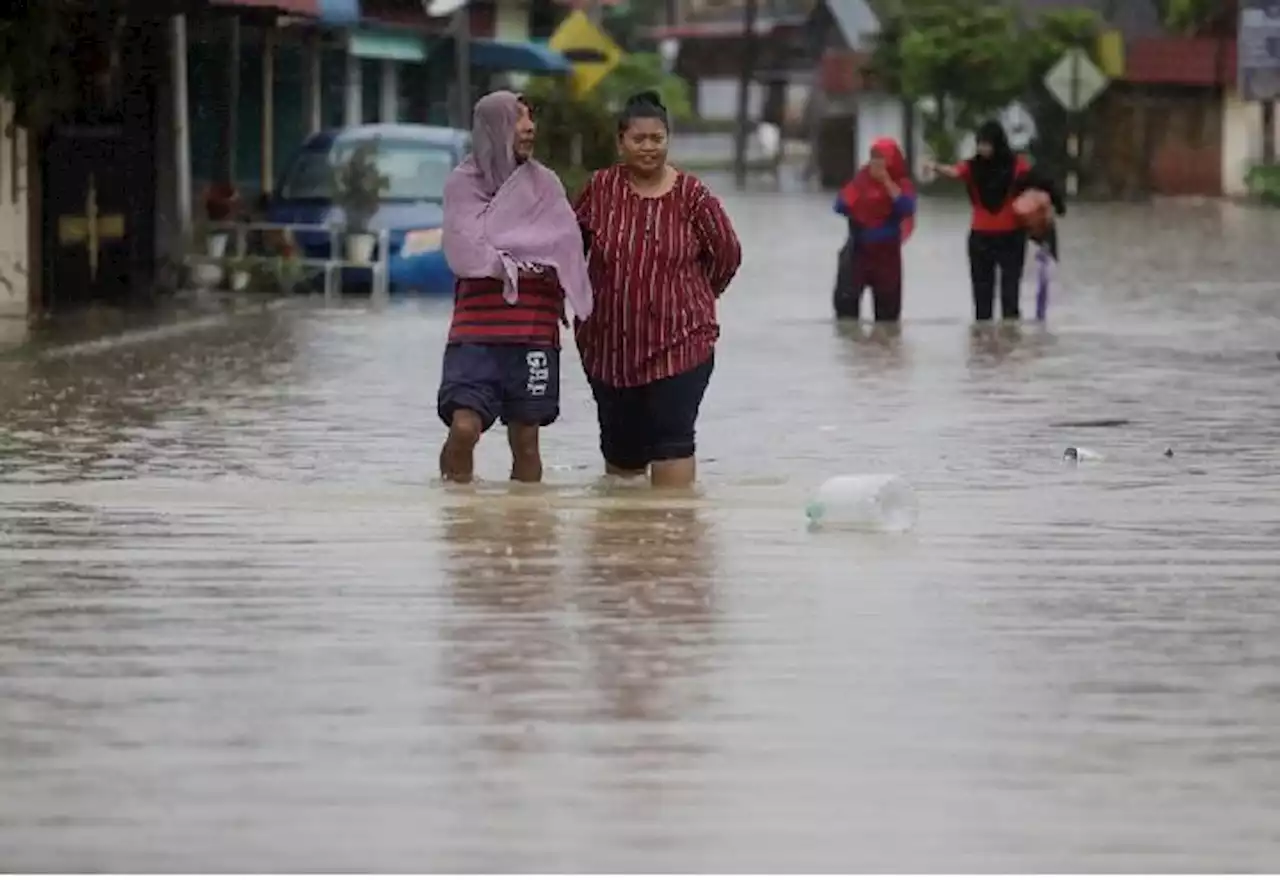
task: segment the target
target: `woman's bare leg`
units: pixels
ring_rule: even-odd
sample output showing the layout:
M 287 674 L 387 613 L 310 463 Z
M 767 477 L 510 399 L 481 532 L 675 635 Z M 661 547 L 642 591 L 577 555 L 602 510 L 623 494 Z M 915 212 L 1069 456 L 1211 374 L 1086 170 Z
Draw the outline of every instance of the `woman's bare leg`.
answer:
M 691 456 L 686 458 L 658 461 L 653 462 L 650 467 L 651 484 L 654 488 L 667 489 L 683 489 L 692 487 L 696 480 L 696 458 Z

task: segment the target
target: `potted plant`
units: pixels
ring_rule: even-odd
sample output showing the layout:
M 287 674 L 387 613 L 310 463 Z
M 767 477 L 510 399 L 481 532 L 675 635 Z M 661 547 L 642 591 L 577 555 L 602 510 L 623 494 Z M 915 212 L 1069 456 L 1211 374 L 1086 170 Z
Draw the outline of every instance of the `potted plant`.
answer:
M 209 221 L 215 223 L 224 223 L 235 222 L 241 219 L 243 205 L 239 190 L 233 183 L 225 182 L 212 183 L 205 191 L 204 202 L 206 216 Z M 206 233 L 205 242 L 207 255 L 215 259 L 225 259 L 232 234 L 224 228 Z
M 344 225 L 346 258 L 350 263 L 371 264 L 378 237 L 369 228 L 369 224 L 376 213 L 389 182 L 387 177 L 379 172 L 376 160 L 379 146 L 376 138 L 357 145 L 347 159 L 335 167 L 335 203 L 342 209 L 345 220 Z

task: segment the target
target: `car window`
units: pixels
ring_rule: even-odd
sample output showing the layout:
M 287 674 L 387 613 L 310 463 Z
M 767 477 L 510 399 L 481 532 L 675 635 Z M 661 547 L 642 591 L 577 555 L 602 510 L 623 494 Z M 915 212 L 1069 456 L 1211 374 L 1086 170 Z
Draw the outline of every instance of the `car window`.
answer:
M 442 200 L 445 182 L 455 163 L 454 153 L 448 146 L 428 144 L 410 140 L 389 140 L 384 138 L 377 141 L 376 160 L 380 173 L 388 179 L 384 199 L 391 201 Z M 334 196 L 334 169 L 349 158 L 359 144 L 367 141 L 348 140 L 340 142 L 327 152 L 314 151 L 302 153 L 289 170 L 281 187 L 280 194 L 282 199 L 331 200 Z

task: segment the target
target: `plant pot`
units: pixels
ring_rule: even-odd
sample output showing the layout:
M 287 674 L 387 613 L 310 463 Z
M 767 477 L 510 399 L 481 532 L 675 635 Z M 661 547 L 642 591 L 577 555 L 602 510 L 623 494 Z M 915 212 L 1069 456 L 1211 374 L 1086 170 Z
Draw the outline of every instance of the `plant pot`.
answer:
M 371 233 L 348 233 L 345 238 L 345 254 L 347 262 L 363 265 L 368 265 L 372 263 L 377 243 L 377 236 Z
M 207 255 L 213 258 L 218 259 L 225 257 L 230 238 L 230 232 L 214 232 L 207 235 L 206 242 Z
M 205 291 L 210 291 L 222 284 L 226 276 L 223 268 L 219 265 L 204 263 L 196 266 L 192 275 L 193 282 L 198 290 Z M 216 260 L 225 258 L 231 236 L 229 232 L 213 232 L 208 235 L 205 240 L 207 256 Z

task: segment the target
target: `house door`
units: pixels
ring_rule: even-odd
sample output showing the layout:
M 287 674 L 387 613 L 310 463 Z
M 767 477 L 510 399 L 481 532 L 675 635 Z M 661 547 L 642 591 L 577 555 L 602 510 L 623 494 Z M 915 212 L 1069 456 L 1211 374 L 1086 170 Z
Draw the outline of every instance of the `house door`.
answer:
M 41 216 L 43 301 L 48 310 L 62 312 L 93 303 L 121 304 L 150 287 L 155 271 L 156 141 L 155 70 L 164 70 L 162 32 L 156 24 L 142 23 L 131 30 L 128 41 L 116 36 L 117 51 L 109 53 L 91 40 L 71 47 L 74 54 L 88 56 L 80 105 L 44 135 L 41 152 L 42 205 Z M 111 62 L 94 62 L 94 50 Z

